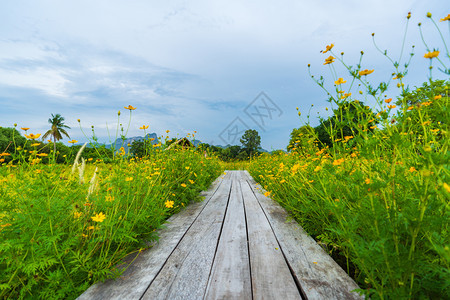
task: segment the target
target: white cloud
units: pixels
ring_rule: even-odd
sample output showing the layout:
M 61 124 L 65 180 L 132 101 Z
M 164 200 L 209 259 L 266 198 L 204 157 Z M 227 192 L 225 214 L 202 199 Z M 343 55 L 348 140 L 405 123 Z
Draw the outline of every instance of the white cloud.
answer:
M 373 78 L 378 80 L 385 79 L 380 73 L 390 73 L 392 69 L 373 47 L 370 34 L 374 31 L 381 49 L 387 48 L 398 57 L 407 11 L 413 12 L 407 47 L 414 41 L 418 44 L 416 66 L 412 64 L 410 75 L 414 83 L 426 80 L 425 69 L 416 23 L 422 21 L 426 30 L 434 32 L 424 16 L 428 9 L 438 15 L 446 9 L 441 1 L 352 1 L 286 1 L 282 3 L 270 1 L 167 1 L 161 2 L 141 0 L 63 1 L 40 0 L 7 2 L 0 13 L 0 95 L 0 103 L 9 108 L 9 114 L 1 119 L 6 124 L 25 118 L 34 124 L 41 122 L 44 130 L 49 115 L 57 110 L 75 125 L 78 116 L 88 124 L 93 124 L 106 136 L 104 123 L 113 121 L 118 110 L 129 103 L 138 107 L 130 134 L 140 134 L 136 128 L 149 121 L 158 133 L 168 129 L 181 134 L 192 128 L 205 134 L 204 140 L 214 140 L 228 122 L 242 114 L 242 110 L 262 89 L 275 99 L 285 113 L 281 124 L 272 124 L 266 135 L 267 147 L 284 147 L 289 133 L 294 126 L 300 126 L 294 109 L 297 105 L 304 111 L 313 103 L 323 102 L 326 96 L 308 77 L 306 65 L 311 62 L 315 74 L 329 76 L 327 69 L 322 64 L 324 57 L 318 52 L 333 41 L 338 52 L 345 51 L 347 63 L 356 64 L 360 49 L 365 51 L 364 66 L 376 68 Z M 430 44 L 439 44 L 439 37 L 434 33 L 426 36 Z M 25 110 L 37 104 L 38 108 L 31 113 Z

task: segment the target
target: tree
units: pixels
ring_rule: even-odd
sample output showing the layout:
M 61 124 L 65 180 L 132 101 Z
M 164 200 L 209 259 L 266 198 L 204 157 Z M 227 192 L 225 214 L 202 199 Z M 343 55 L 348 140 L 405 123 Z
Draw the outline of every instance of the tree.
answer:
M 248 131 L 247 129 L 241 138 L 240 141 L 242 144 L 244 149 L 248 154 L 251 157 L 256 153 L 260 146 L 261 140 L 260 136 L 256 130 L 249 129 Z
M 56 115 L 51 114 L 52 117 L 48 119 L 48 121 L 51 125 L 51 129 L 46 132 L 41 139 L 45 140 L 48 136 L 52 136 L 53 138 L 54 148 L 54 152 L 56 155 L 56 141 L 58 141 L 63 138 L 61 134 L 63 134 L 69 138 L 71 137 L 68 134 L 65 130 L 65 128 L 70 129 L 70 127 L 64 124 L 64 120 L 66 120 L 60 114 L 56 114 Z
M 363 102 L 358 101 L 346 101 L 340 104 L 338 108 L 334 110 L 334 115 L 326 120 L 321 120 L 321 124 L 313 129 L 314 130 L 320 143 L 319 146 L 322 147 L 328 146 L 331 148 L 333 145 L 333 139 L 343 140 L 347 136 L 356 136 L 363 131 L 374 131 L 369 127 L 377 124 L 378 120 L 376 119 L 374 114 L 369 106 L 365 106 Z M 369 124 L 367 120 L 373 120 L 373 122 Z
M 306 149 L 312 146 L 312 143 L 315 139 L 314 128 L 313 128 L 309 125 L 305 125 L 301 127 L 293 129 L 290 135 L 290 139 L 289 144 L 287 147 L 287 151 L 291 152 L 292 151 L 297 151 L 301 153 L 305 153 Z
M 231 146 L 227 146 L 227 148 L 223 149 L 223 150 L 220 157 L 221 157 L 221 159 L 225 161 L 229 161 L 237 159 L 238 155 L 244 150 L 239 146 L 237 145 L 233 145 Z
M 3 152 L 7 152 L 12 153 L 15 151 L 15 147 L 19 147 L 19 146 L 23 147 L 26 141 L 26 139 L 14 128 L 8 128 L 0 127 L 0 153 Z
M 434 137 L 438 140 L 446 137 L 444 126 L 449 126 L 450 112 L 448 108 L 450 103 L 450 98 L 448 95 L 448 87 L 450 84 L 450 80 L 437 80 L 435 81 L 425 82 L 422 86 L 411 91 L 404 92 L 397 102 L 400 106 L 396 120 L 399 131 L 413 133 L 417 140 L 421 140 L 421 136 L 426 135 L 426 132 L 430 129 L 436 132 Z

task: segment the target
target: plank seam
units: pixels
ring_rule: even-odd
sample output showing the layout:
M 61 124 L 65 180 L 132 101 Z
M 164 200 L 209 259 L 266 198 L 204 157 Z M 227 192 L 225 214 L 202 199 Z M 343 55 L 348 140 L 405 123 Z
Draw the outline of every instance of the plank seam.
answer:
M 218 251 L 218 247 L 222 233 L 229 205 L 230 198 L 231 196 L 231 192 L 233 188 L 233 180 L 231 180 L 230 189 L 228 195 L 227 203 L 226 206 L 222 222 L 220 230 L 217 241 L 213 258 L 211 266 L 208 277 L 208 284 L 206 285 L 203 297 L 203 299 L 205 299 L 209 286 L 211 283 L 210 281 L 214 265 L 216 257 L 217 251 Z
M 245 199 L 242 190 L 241 182 L 239 180 L 239 184 L 241 188 L 242 205 L 243 205 L 245 221 L 246 229 L 246 233 L 247 249 L 249 261 L 249 266 L 250 280 L 250 284 L 251 296 L 252 300 L 254 299 L 253 290 L 252 270 L 251 265 L 250 250 L 249 239 L 248 226 L 247 219 L 247 215 L 245 205 Z
M 197 215 L 192 221 L 191 223 L 178 242 L 171 252 L 167 257 L 164 263 L 161 267 L 143 292 L 141 296 L 140 295 L 139 300 L 142 300 L 144 296 L 150 287 L 151 285 L 158 276 L 167 263 L 167 262 L 173 253 L 177 248 L 185 236 L 186 234 L 193 225 L 200 215 L 217 192 L 222 184 L 223 184 L 224 178 L 222 178 L 222 179 L 215 189 L 214 191 L 200 211 Z
M 290 273 L 293 278 L 299 292 L 302 299 L 306 300 L 308 299 L 296 275 L 286 256 L 282 246 L 281 245 L 270 221 L 265 210 L 260 203 L 260 202 L 251 183 L 247 180 L 245 180 L 245 181 L 249 186 L 257 201 L 264 214 L 265 218 L 266 218 L 273 233 L 277 242 L 284 259 L 289 269 Z

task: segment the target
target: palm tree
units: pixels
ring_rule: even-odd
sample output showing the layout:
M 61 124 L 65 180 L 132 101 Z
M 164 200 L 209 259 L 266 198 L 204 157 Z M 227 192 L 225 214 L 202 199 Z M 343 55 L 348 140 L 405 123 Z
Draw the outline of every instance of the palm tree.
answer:
M 43 136 L 42 138 L 43 140 L 47 138 L 50 134 L 53 138 L 54 146 L 54 156 L 56 153 L 56 141 L 58 141 L 63 138 L 61 134 L 61 133 L 65 135 L 69 138 L 70 138 L 68 134 L 65 130 L 65 128 L 71 129 L 70 128 L 70 127 L 64 124 L 64 117 L 63 117 L 59 114 L 55 115 L 51 114 L 52 117 L 48 119 L 48 121 L 51 125 L 51 129 L 46 132 Z

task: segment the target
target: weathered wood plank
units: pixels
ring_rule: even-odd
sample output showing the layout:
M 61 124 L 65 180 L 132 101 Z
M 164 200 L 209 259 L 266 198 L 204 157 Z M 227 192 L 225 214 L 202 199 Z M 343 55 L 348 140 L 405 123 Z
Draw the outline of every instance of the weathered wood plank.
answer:
M 223 226 L 206 293 L 205 299 L 252 299 L 250 271 L 247 237 L 244 207 L 240 185 L 238 181 L 241 176 L 235 176 L 233 182 L 228 207 Z M 236 171 L 232 175 L 240 175 Z
M 165 228 L 158 230 L 159 241 L 153 245 L 150 249 L 143 251 L 136 259 L 126 270 L 121 277 L 115 280 L 109 280 L 95 284 L 77 298 L 81 300 L 88 299 L 139 299 L 144 293 L 149 285 L 161 269 L 183 236 L 222 184 L 223 178 L 230 178 L 229 174 L 216 179 L 207 191 L 201 193 L 200 195 L 205 197 L 203 201 L 192 203 L 179 213 L 170 217 L 165 225 Z
M 194 222 L 170 256 L 167 262 L 153 281 L 141 299 L 203 299 L 208 280 L 223 221 L 231 187 L 231 180 L 225 178 L 219 188 Z
M 249 245 L 253 297 L 255 299 L 301 299 L 300 291 L 298 289 L 287 265 L 271 227 L 254 194 L 247 182 L 240 181 L 243 195 L 247 225 Z
M 262 207 L 271 225 L 283 252 L 299 283 L 305 296 L 309 299 L 363 299 L 355 292 L 350 291 L 360 288 L 348 275 L 293 219 L 289 220 L 287 212 L 277 203 L 271 199 L 264 196 L 260 191 L 256 190 L 256 183 L 252 177 L 246 172 L 248 182 Z

